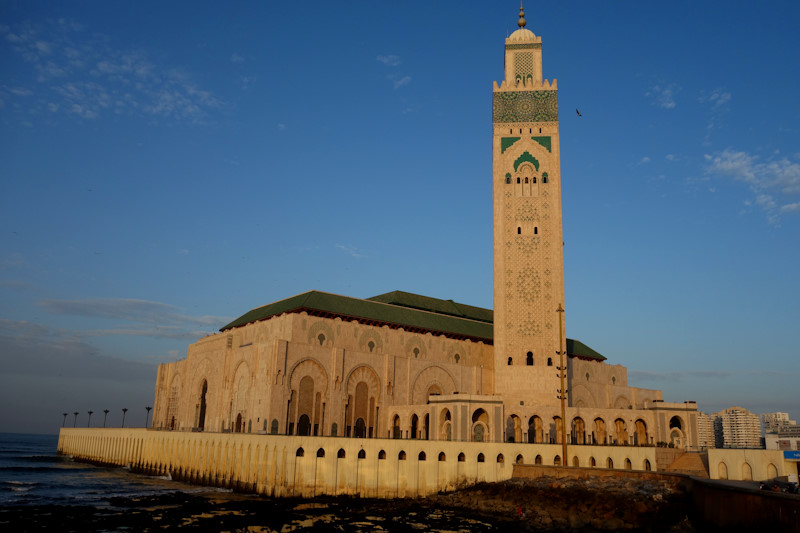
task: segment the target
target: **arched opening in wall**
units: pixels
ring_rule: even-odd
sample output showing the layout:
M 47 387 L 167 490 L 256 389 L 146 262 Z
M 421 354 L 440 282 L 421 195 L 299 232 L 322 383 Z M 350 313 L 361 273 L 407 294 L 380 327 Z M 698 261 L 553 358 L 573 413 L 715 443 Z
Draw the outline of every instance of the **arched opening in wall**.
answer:
M 625 462 L 625 469 L 630 470 L 632 470 L 632 463 L 630 459 L 626 457 Z
M 399 415 L 395 415 L 393 419 L 392 426 L 392 439 L 398 439 L 402 438 L 402 432 L 400 426 L 400 419 Z
M 507 365 L 510 366 L 512 366 L 513 362 L 513 358 L 512 357 L 508 357 L 507 361 Z
M 728 479 L 728 473 L 726 464 L 724 462 L 720 462 L 718 465 L 718 479 Z
M 309 417 L 305 413 L 298 419 L 297 431 L 297 435 L 306 436 L 310 435 L 311 430 L 311 426 Z
M 438 384 L 434 384 L 429 387 L 429 388 L 427 392 L 428 403 L 430 403 L 430 397 L 433 396 L 438 396 L 443 394 L 442 388 Z
M 573 419 L 571 426 L 571 437 L 572 443 L 577 444 L 585 444 L 585 423 L 579 416 Z
M 354 391 L 352 413 L 348 413 L 348 416 L 352 416 L 348 424 L 353 424 L 353 428 L 348 427 L 348 432 L 352 431 L 353 435 L 357 431 L 356 426 L 360 418 L 363 424 L 363 431 L 357 435 L 360 438 L 372 437 L 373 433 L 374 411 L 374 398 L 370 398 L 369 389 L 369 384 L 365 381 L 359 381 L 356 385 Z
M 206 397 L 207 395 L 208 385 L 206 380 L 203 380 L 200 397 L 199 404 L 199 408 L 197 426 L 200 431 L 204 431 L 207 405 Z
M 426 459 L 426 455 L 424 451 L 421 451 L 418 455 L 418 460 L 421 461 L 425 461 Z
M 522 454 L 518 454 L 516 457 L 515 462 L 515 464 L 524 464 L 524 459 Z
M 561 466 L 561 459 L 560 455 L 556 455 L 554 459 L 554 466 Z
M 613 460 L 609 457 L 607 460 L 607 465 L 606 463 L 607 468 L 612 469 L 614 468 L 614 465 Z
M 252 431 L 252 420 L 250 419 L 247 424 L 247 433 L 251 433 Z
M 320 333 L 317 337 L 317 339 L 319 343 L 320 346 L 323 346 L 326 339 L 324 334 Z
M 333 422 L 331 428 L 331 436 L 338 436 L 338 424 L 335 422 Z
M 580 462 L 578 457 L 576 456 L 574 456 L 572 462 L 572 466 L 574 467 L 578 467 L 580 466 Z
M 473 428 L 472 429 L 472 440 L 475 442 L 483 442 L 488 439 L 489 435 L 488 436 L 489 419 L 488 414 L 484 409 L 480 408 L 474 411 L 472 417 Z
M 242 432 L 243 428 L 242 417 L 241 413 L 237 415 L 235 425 L 235 432 L 238 433 Z
M 499 463 L 504 463 L 504 458 L 503 454 L 498 454 L 497 459 L 496 457 L 496 462 Z
M 562 443 L 564 435 L 563 434 L 564 429 L 562 419 L 558 416 L 554 416 L 550 428 L 550 435 L 551 443 Z
M 553 366 L 553 363 L 552 358 L 548 358 L 547 361 L 547 366 Z
M 273 434 L 277 434 L 279 430 L 279 424 L 277 419 L 273 419 L 271 423 L 270 429 L 270 433 Z
M 325 456 L 325 451 L 323 448 L 319 448 L 316 456 L 319 458 L 324 458 Z
M 516 415 L 512 415 L 507 418 L 506 427 L 506 442 L 521 442 L 522 440 L 521 419 Z
M 623 445 L 628 445 L 628 437 L 626 424 L 624 420 L 618 418 L 615 421 L 615 440 L 616 444 Z
M 682 448 L 684 444 L 684 438 L 683 434 L 681 430 L 677 428 L 674 428 L 670 430 L 669 438 L 669 442 L 676 448 Z
M 367 345 L 369 352 L 373 352 L 375 347 L 376 346 L 374 341 L 370 340 Z
M 367 434 L 366 421 L 365 423 L 364 419 L 359 417 L 356 421 L 354 428 L 354 438 L 366 438 Z
M 526 355 L 526 365 L 529 366 L 534 366 L 534 359 L 533 354 L 530 350 Z
M 380 450 L 378 454 L 378 459 L 381 460 L 385 460 L 386 458 L 386 454 L 385 450 Z
M 419 417 L 415 414 L 413 414 L 411 418 L 411 433 L 410 438 L 413 439 L 417 439 L 418 437 L 418 431 Z
M 465 455 L 462 451 L 462 453 L 459 453 L 458 458 L 457 457 L 458 462 L 465 462 Z
M 594 426 L 593 439 L 595 444 L 603 445 L 607 443 L 607 437 L 606 426 L 604 420 L 600 418 L 596 418 L 594 421 Z
M 477 457 L 477 461 L 478 463 L 482 463 L 485 462 L 485 457 L 483 453 L 479 453 Z
M 543 459 L 541 455 L 536 455 L 534 463 L 536 465 L 542 465 L 543 463 Z
M 538 416 L 535 415 L 529 419 L 528 434 L 528 443 L 543 443 L 543 424 L 542 419 Z
M 643 469 L 646 471 L 651 471 L 652 469 L 650 461 L 647 459 L 645 459 L 643 465 Z
M 398 460 L 406 460 L 406 452 L 401 450 L 398 455 Z
M 340 448 L 337 453 L 337 457 L 338 459 L 342 459 L 346 458 L 346 454 L 345 450 Z
M 752 469 L 750 465 L 746 462 L 742 464 L 742 480 L 746 481 L 750 481 L 753 479 L 752 474 Z
M 446 408 L 441 411 L 440 417 L 441 422 L 439 439 L 441 440 L 449 441 L 452 440 L 452 420 L 451 414 L 449 409 Z
M 422 439 L 427 440 L 429 439 L 430 425 L 430 416 L 427 412 L 424 416 L 423 421 L 423 430 Z
M 596 460 L 592 455 L 590 458 L 590 466 L 592 467 L 596 467 L 597 465 Z
M 438 460 L 439 462 L 443 462 L 446 461 L 446 455 L 444 452 L 440 452 L 438 456 Z
M 770 463 L 769 463 L 767 467 L 767 478 L 770 479 L 777 477 L 777 470 L 774 464 Z
M 357 455 L 358 459 L 364 459 L 366 458 L 366 454 L 365 450 L 361 449 Z
M 647 427 L 645 422 L 641 419 L 637 419 L 635 422 L 634 444 L 640 446 L 647 445 L 648 443 Z
M 304 457 L 304 449 L 301 447 L 297 449 L 296 453 L 296 457 Z
M 676 428 L 682 430 L 682 421 L 680 417 L 676 415 L 671 418 L 669 424 L 669 428 L 671 429 Z

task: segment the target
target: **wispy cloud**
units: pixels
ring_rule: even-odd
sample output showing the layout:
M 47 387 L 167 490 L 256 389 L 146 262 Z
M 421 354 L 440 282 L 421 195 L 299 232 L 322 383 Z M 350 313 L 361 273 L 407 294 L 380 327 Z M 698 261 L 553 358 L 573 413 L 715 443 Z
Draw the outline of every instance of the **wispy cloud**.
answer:
M 37 302 L 40 307 L 57 314 L 120 320 L 155 325 L 163 331 L 174 331 L 175 327 L 187 326 L 213 329 L 228 322 L 231 318 L 206 315 L 197 317 L 184 314 L 175 306 L 152 301 L 132 299 L 108 298 L 101 299 L 67 300 L 46 299 Z M 135 328 L 136 334 L 140 335 L 142 330 Z M 161 337 L 166 336 L 158 333 L 156 336 Z M 148 331 L 158 331 L 156 328 Z M 173 333 L 169 338 L 175 338 Z
M 230 58 L 231 62 L 236 63 L 242 63 L 246 60 L 245 59 L 244 57 L 237 53 L 233 53 Z
M 403 86 L 407 85 L 411 83 L 411 76 L 401 76 L 403 77 L 395 76 L 391 76 L 390 74 L 389 78 L 393 83 L 394 88 L 397 89 Z
M 794 213 L 800 211 L 800 204 L 790 197 L 800 195 L 800 162 L 776 154 L 767 160 L 762 162 L 758 156 L 728 148 L 720 152 L 705 155 L 707 174 L 728 178 L 744 183 L 748 186 L 754 196 L 745 205 L 755 206 L 763 210 L 771 224 L 778 225 L 782 214 Z
M 355 247 L 350 245 L 335 244 L 335 247 L 353 257 L 360 258 L 368 257 Z
M 402 62 L 399 56 L 389 54 L 391 55 L 378 55 L 376 59 L 385 65 L 392 67 L 399 66 Z
M 0 36 L 21 61 L 16 71 L 19 78 L 13 87 L 0 86 L 0 101 L 7 102 L 13 99 L 28 99 L 14 109 L 29 115 L 63 113 L 92 121 L 104 115 L 140 114 L 167 119 L 194 122 L 204 122 L 216 111 L 225 106 L 224 102 L 194 82 L 191 75 L 173 66 L 160 65 L 150 60 L 146 51 L 119 48 L 114 46 L 111 38 L 97 33 L 84 31 L 81 25 L 61 19 L 36 26 L 21 23 L 18 27 L 0 26 Z
M 653 85 L 644 93 L 653 100 L 655 105 L 664 109 L 672 109 L 676 107 L 675 96 L 681 89 L 678 85 L 674 83 L 668 84 L 657 84 Z
M 728 104 L 732 98 L 732 94 L 725 89 L 719 88 L 708 94 L 702 93 L 698 99 L 699 102 L 708 106 L 708 118 L 704 143 L 709 144 L 712 134 L 723 126 L 724 117 L 728 111 Z

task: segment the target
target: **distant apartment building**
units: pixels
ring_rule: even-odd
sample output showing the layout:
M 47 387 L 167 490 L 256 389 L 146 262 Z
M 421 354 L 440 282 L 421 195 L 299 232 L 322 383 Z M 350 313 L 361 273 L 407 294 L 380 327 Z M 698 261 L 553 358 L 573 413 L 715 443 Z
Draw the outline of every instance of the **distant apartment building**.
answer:
M 698 426 L 698 446 L 702 449 L 715 448 L 715 440 L 714 421 L 712 416 L 702 412 L 698 412 L 697 424 Z
M 785 426 L 796 425 L 796 420 L 789 420 L 789 414 L 782 412 L 776 412 L 774 413 L 767 413 L 760 415 L 764 434 L 777 434 Z
M 800 450 L 800 425 L 792 424 L 783 425 L 777 433 L 767 433 L 765 436 L 765 448 L 775 450 Z
M 737 406 L 713 414 L 714 422 L 715 443 L 717 448 L 762 448 L 761 437 L 761 425 L 759 416 Z

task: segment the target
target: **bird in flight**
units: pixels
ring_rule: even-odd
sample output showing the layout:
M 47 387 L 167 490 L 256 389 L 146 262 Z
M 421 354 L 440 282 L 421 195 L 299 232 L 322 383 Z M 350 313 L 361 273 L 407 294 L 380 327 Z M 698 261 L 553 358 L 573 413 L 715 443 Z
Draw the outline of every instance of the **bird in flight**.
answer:
M 578 117 L 580 117 L 583 115 L 578 111 L 580 110 L 576 109 L 576 113 Z

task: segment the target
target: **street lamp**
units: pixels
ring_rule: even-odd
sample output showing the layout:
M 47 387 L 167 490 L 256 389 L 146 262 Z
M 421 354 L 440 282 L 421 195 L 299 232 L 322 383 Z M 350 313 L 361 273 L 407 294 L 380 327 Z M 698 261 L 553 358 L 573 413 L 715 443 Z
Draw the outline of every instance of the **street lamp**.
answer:
M 563 318 L 565 310 L 560 303 L 557 309 L 559 324 L 559 352 L 560 360 L 559 373 L 560 381 L 559 398 L 561 403 L 562 447 L 563 458 L 562 461 L 562 466 L 568 466 L 566 435 L 566 415 L 565 410 L 567 389 L 565 387 L 566 368 L 564 361 L 563 332 Z
M 66 418 L 68 415 L 69 414 L 65 412 L 63 414 L 64 419 L 63 417 L 62 427 L 64 427 L 66 422 Z
M 73 427 L 76 427 L 77 417 L 79 413 L 78 412 L 74 412 L 74 422 Z
M 146 415 L 146 419 L 145 428 L 149 427 L 148 426 L 149 416 L 150 410 L 151 412 L 152 407 L 149 406 L 145 407 L 145 408 L 147 412 Z
M 107 414 L 108 416 L 109 410 L 107 409 L 104 410 L 105 415 L 104 416 L 104 420 L 103 427 L 105 428 L 106 426 Z
M 88 411 L 89 418 L 87 423 L 87 427 L 90 427 L 91 417 L 93 413 L 93 411 L 89 410 L 91 411 Z
M 128 409 L 126 408 L 122 408 L 123 414 L 122 426 L 124 429 L 125 417 Z

